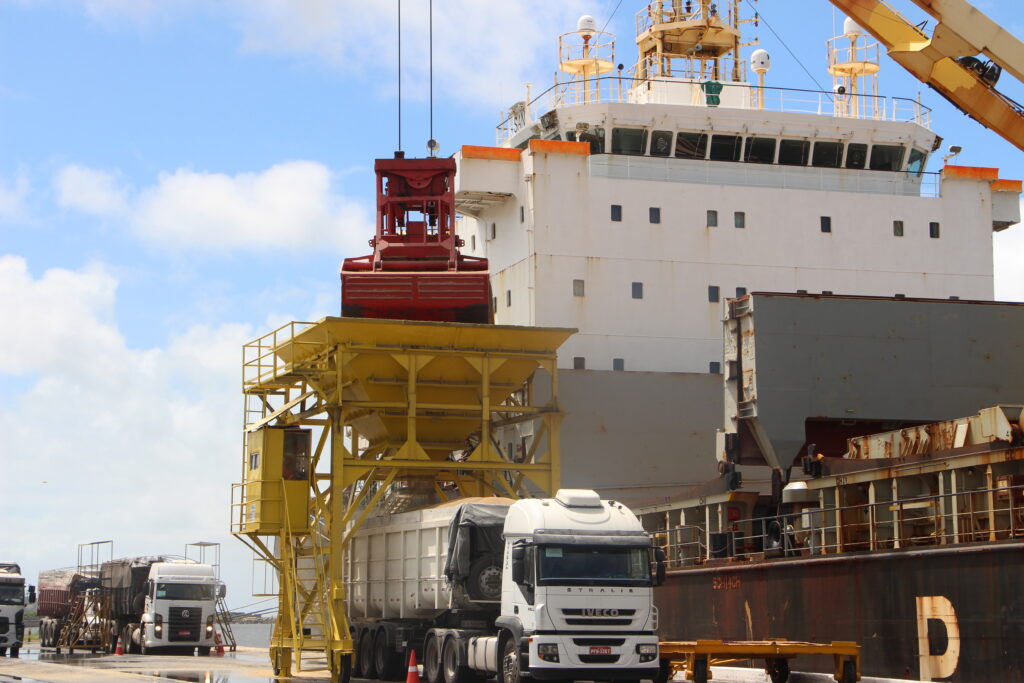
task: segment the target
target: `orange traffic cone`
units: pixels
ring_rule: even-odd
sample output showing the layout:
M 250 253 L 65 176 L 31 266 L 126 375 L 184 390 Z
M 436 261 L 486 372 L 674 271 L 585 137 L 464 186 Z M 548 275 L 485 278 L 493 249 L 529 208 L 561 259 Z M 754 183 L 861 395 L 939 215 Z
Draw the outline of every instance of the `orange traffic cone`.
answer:
M 224 656 L 225 650 L 221 638 L 220 631 L 215 632 L 216 656 Z
M 115 647 L 114 656 L 120 656 L 124 655 L 122 640 L 120 637 L 115 637 Z
M 409 659 L 406 683 L 420 683 L 419 672 L 415 652 L 415 650 L 411 650 Z

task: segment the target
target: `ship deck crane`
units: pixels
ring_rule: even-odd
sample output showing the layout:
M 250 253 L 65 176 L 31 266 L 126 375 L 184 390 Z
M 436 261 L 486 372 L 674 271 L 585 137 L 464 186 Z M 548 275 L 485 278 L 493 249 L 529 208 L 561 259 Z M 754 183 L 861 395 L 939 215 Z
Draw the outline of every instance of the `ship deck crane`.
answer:
M 930 37 L 921 25 L 915 25 L 882 0 L 829 0 L 883 44 L 891 58 L 920 80 L 933 88 L 961 110 L 1024 151 L 1024 107 L 996 90 L 995 85 L 1001 71 L 1005 70 L 1024 83 L 1024 44 L 965 0 L 911 0 L 939 22 Z M 986 63 L 976 56 L 983 55 L 992 61 Z

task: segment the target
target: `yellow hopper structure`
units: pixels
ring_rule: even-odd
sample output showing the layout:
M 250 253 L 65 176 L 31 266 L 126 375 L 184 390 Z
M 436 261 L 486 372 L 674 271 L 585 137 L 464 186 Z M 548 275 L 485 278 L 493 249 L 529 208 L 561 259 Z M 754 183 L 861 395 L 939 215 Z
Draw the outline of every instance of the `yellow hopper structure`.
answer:
M 243 347 L 243 386 L 245 415 L 242 482 L 232 488 L 232 532 L 275 569 L 279 613 L 272 637 L 270 655 L 276 674 L 286 675 L 313 659 L 325 659 L 333 680 L 348 681 L 354 648 L 346 619 L 342 561 L 349 538 L 370 512 L 384 505 L 392 511 L 414 494 L 442 501 L 466 496 L 506 496 L 553 495 L 559 484 L 558 420 L 556 350 L 576 330 L 566 329 L 327 317 L 315 323 L 289 323 Z M 533 443 L 515 453 L 504 452 L 493 435 L 500 426 L 535 420 Z

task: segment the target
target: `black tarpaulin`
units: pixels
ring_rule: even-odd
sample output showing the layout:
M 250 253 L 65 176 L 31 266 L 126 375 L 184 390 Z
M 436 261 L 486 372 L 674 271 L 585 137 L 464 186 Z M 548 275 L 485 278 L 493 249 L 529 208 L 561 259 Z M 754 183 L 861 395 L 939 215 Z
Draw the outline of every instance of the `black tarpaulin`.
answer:
M 484 554 L 494 554 L 500 558 L 503 544 L 501 536 L 509 505 L 497 504 L 463 503 L 449 524 L 448 543 L 448 554 L 443 572 L 450 582 L 463 582 L 469 577 L 471 565 L 476 558 Z

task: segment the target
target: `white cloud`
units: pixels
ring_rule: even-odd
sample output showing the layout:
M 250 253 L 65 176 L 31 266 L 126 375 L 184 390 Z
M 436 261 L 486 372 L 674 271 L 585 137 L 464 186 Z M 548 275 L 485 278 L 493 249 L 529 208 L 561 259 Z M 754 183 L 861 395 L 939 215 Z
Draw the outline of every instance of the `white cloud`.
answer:
M 73 164 L 59 170 L 54 179 L 58 205 L 100 215 L 121 215 L 126 209 L 126 191 L 114 174 Z
M 433 16 L 435 97 L 454 97 L 462 101 L 484 107 L 507 106 L 523 97 L 523 82 L 548 75 L 555 67 L 557 35 L 575 29 L 577 17 L 594 7 L 580 0 L 552 3 L 545 0 L 525 0 L 501 4 L 471 0 L 451 0 L 435 4 Z M 395 81 L 397 25 L 395 3 L 324 0 L 307 0 L 299 4 L 288 0 L 227 0 L 243 35 L 243 46 L 246 50 L 311 56 L 372 83 Z M 428 5 L 424 2 L 403 4 L 402 28 L 404 85 L 404 96 L 423 99 L 428 95 Z
M 335 179 L 325 165 L 309 161 L 290 161 L 275 165 L 261 172 L 231 175 L 182 169 L 161 175 L 154 185 L 135 191 L 120 187 L 112 174 L 74 165 L 61 169 L 54 178 L 61 205 L 95 215 L 123 219 L 137 235 L 149 242 L 172 248 L 206 250 L 329 247 L 353 255 L 367 250 L 366 241 L 373 231 L 373 224 L 365 207 L 336 193 L 333 187 Z
M 20 218 L 25 214 L 25 201 L 30 189 L 28 178 L 23 173 L 19 173 L 12 181 L 0 177 L 0 220 L 12 220 Z
M 1024 301 L 1024 224 L 1018 224 L 995 234 L 993 238 L 994 262 L 995 299 L 1003 301 Z M 1021 203 L 1021 212 L 1024 217 L 1024 199 Z
M 105 266 L 96 263 L 77 270 L 52 269 L 34 277 L 23 257 L 0 256 L 0 315 L 13 333 L 0 335 L 0 376 L 20 375 L 26 389 L 1 396 L 0 429 L 4 435 L 4 476 L 0 478 L 0 496 L 12 534 L 6 534 L 4 552 L 15 555 L 32 574 L 41 569 L 74 564 L 76 543 L 113 537 L 116 555 L 182 553 L 185 543 L 201 540 L 223 541 L 228 581 L 234 585 L 232 605 L 244 603 L 249 583 L 249 554 L 227 534 L 229 483 L 239 478 L 239 347 L 253 335 L 248 325 L 195 326 L 172 338 L 164 348 L 133 349 L 125 341 L 113 317 L 118 283 Z

